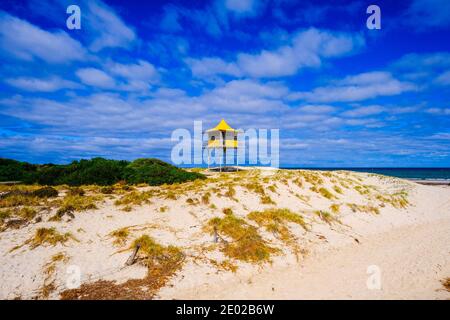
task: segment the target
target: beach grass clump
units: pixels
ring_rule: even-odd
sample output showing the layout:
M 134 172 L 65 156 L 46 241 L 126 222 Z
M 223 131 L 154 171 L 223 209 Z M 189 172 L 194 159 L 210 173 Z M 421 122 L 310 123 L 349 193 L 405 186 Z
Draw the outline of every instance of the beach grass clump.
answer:
M 216 231 L 219 236 L 226 236 L 229 240 L 224 239 L 221 250 L 227 257 L 247 262 L 257 263 L 270 261 L 271 255 L 279 252 L 279 250 L 268 245 L 266 241 L 260 236 L 255 227 L 250 225 L 242 219 L 231 214 L 221 218 L 216 217 L 210 220 L 209 221 L 205 228 L 208 231 L 213 235 Z
M 293 238 L 293 235 L 287 226 L 287 223 L 294 223 L 299 225 L 306 230 L 308 230 L 308 227 L 302 216 L 287 209 L 267 209 L 263 211 L 253 211 L 246 216 L 251 220 L 256 222 L 260 227 L 264 227 L 267 231 L 273 233 L 281 238 L 284 242 L 292 242 Z
M 334 214 L 338 214 L 340 211 L 340 205 L 338 204 L 332 204 L 330 207 L 331 212 Z
M 139 206 L 145 204 L 149 204 L 151 196 L 152 195 L 147 192 L 143 192 L 135 191 L 134 190 L 130 192 L 125 194 L 119 199 L 118 199 L 113 203 L 117 206 L 125 206 L 123 207 L 131 206 L 129 207 L 135 206 Z
M 230 208 L 223 208 L 222 210 L 223 214 L 227 215 L 231 215 L 233 214 L 233 210 Z
M 173 273 L 180 268 L 184 259 L 184 255 L 180 248 L 172 245 L 164 246 L 156 242 L 154 239 L 147 235 L 143 235 L 133 241 L 130 249 L 134 249 L 138 244 L 140 247 L 139 253 L 141 261 L 148 267 L 148 275 L 152 277 L 158 275 L 160 276 L 164 274 Z
M 339 186 L 335 185 L 334 184 L 333 189 L 334 191 L 339 194 L 343 194 L 343 191 Z
M 124 227 L 122 228 L 121 228 L 111 232 L 109 235 L 113 238 L 114 238 L 113 244 L 119 246 L 123 246 L 127 241 L 130 234 L 129 229 L 128 227 Z
M 159 208 L 159 212 L 164 213 L 168 211 L 169 209 L 169 207 L 167 206 L 162 206 Z
M 446 277 L 448 278 L 443 279 L 441 282 L 446 291 L 450 292 L 450 277 Z
M 201 198 L 201 202 L 206 205 L 208 205 L 210 203 L 211 193 L 209 192 L 207 192 L 203 194 Z
M 354 188 L 359 194 L 364 196 L 365 195 L 369 195 L 370 193 L 370 189 L 366 186 L 360 185 L 356 185 Z
M 324 197 L 330 200 L 337 198 L 327 189 L 323 187 L 322 187 L 318 189 L 318 193 L 319 193 Z
M 231 185 L 228 185 L 227 190 L 225 193 L 225 196 L 232 199 L 236 199 L 234 197 L 236 194 L 235 188 Z
M 35 190 L 31 192 L 31 195 L 35 196 L 39 198 L 49 198 L 56 197 L 58 196 L 58 192 L 55 188 L 47 186 Z
M 199 200 L 195 198 L 187 198 L 186 201 L 186 203 L 192 206 L 195 206 L 199 204 Z
M 330 213 L 330 212 L 319 210 L 315 211 L 314 214 L 318 216 L 320 219 L 328 224 L 333 224 L 331 223 L 339 221 Z
M 292 182 L 296 185 L 301 188 L 303 188 L 303 182 L 301 178 L 298 177 L 292 180 Z
M 383 203 L 387 203 L 394 207 L 394 208 L 401 209 L 406 208 L 409 204 L 408 197 L 408 193 L 404 190 L 390 195 L 384 195 L 380 194 L 376 196 L 376 199 L 382 202 Z
M 360 205 L 352 203 L 348 203 L 347 205 L 352 211 L 353 212 L 359 212 L 375 214 L 380 214 L 380 212 L 379 208 L 371 205 Z
M 273 201 L 273 200 L 270 196 L 266 195 L 262 195 L 260 198 L 262 204 L 272 205 L 276 205 L 275 201 Z
M 32 220 L 38 213 L 36 209 L 31 207 L 23 207 L 18 210 L 18 214 L 17 215 L 22 218 L 28 220 Z
M 72 196 L 84 196 L 85 194 L 85 190 L 83 188 L 79 187 L 72 187 L 67 191 L 67 195 Z
M 299 174 L 305 181 L 314 186 L 323 184 L 324 182 L 322 178 L 319 173 L 314 172 L 310 171 L 305 171 L 301 170 L 303 171 L 299 171 Z
M 141 279 L 130 279 L 122 283 L 117 283 L 116 281 L 98 280 L 94 282 L 82 284 L 78 289 L 69 289 L 62 292 L 60 296 L 61 300 L 148 300 L 153 298 L 160 288 L 164 287 L 170 278 L 179 270 L 180 270 L 185 259 L 183 252 L 178 247 L 172 246 L 163 246 L 147 235 L 144 235 L 134 240 L 129 250 L 134 250 L 137 245 L 141 247 L 138 252 L 137 261 L 143 264 L 147 267 L 147 276 Z
M 66 233 L 62 234 L 57 231 L 54 227 L 50 228 L 41 228 L 37 229 L 33 237 L 26 241 L 25 244 L 29 244 L 32 249 L 46 244 L 54 246 L 58 244 L 62 244 L 66 243 L 70 239 L 77 241 L 71 233 Z
M 238 266 L 229 260 L 218 261 L 213 259 L 209 259 L 209 262 L 215 267 L 219 270 L 224 271 L 230 271 L 234 273 L 238 270 Z
M 101 196 L 81 196 L 77 195 L 73 196 L 68 194 L 63 200 L 56 214 L 57 217 L 62 217 L 63 215 L 68 213 L 79 212 L 88 210 L 97 209 L 96 203 L 104 198 Z
M 2 198 L 0 198 L 0 208 L 14 207 L 23 206 L 36 206 L 40 205 L 41 199 L 38 197 L 31 194 L 13 193 L 11 194 L 6 196 Z
M 110 186 L 105 186 L 100 188 L 100 193 L 107 195 L 115 193 L 114 192 L 114 187 Z
M 243 184 L 246 189 L 259 195 L 260 199 L 262 204 L 276 204 L 271 198 L 271 197 L 267 195 L 262 185 L 256 182 L 252 183 Z
M 5 210 L 0 210 L 0 223 L 2 223 L 8 219 L 13 215 L 13 211 L 10 209 L 3 209 Z

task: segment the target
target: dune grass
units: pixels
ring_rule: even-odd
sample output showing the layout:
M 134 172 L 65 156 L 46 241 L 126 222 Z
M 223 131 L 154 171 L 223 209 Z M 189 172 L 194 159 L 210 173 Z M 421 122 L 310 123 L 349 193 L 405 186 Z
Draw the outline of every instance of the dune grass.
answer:
M 84 211 L 88 210 L 97 209 L 97 205 L 96 203 L 103 200 L 103 196 L 99 195 L 91 196 L 71 195 L 67 195 L 62 201 L 60 206 L 55 216 L 61 218 L 64 214 L 69 213 Z
M 360 205 L 352 203 L 347 203 L 347 206 L 354 212 L 359 212 L 376 214 L 380 214 L 380 212 L 379 208 L 371 205 Z
M 25 244 L 29 244 L 32 249 L 34 249 L 40 246 L 47 245 L 55 246 L 58 244 L 64 244 L 70 240 L 78 241 L 71 233 L 67 233 L 61 234 L 56 229 L 52 227 L 53 228 L 40 228 L 36 230 L 34 236 L 26 241 Z
M 332 204 L 330 207 L 331 212 L 334 214 L 338 214 L 340 211 L 340 205 L 336 204 Z
M 323 187 L 322 187 L 318 189 L 318 193 L 319 193 L 324 197 L 330 200 L 337 198 L 327 189 Z
M 339 222 L 338 219 L 333 216 L 330 212 L 319 210 L 315 211 L 314 214 L 318 216 L 320 219 L 328 224 L 332 224 L 334 222 Z
M 151 202 L 150 200 L 152 196 L 152 193 L 148 192 L 142 192 L 133 190 L 133 191 L 124 194 L 121 198 L 118 199 L 113 203 L 117 206 L 123 206 L 122 210 L 123 209 L 131 208 L 134 206 L 139 206 L 145 204 L 150 204 Z M 128 210 L 123 210 L 126 211 Z
M 130 233 L 128 227 L 124 227 L 111 232 L 109 235 L 113 238 L 114 238 L 113 244 L 117 246 L 123 246 L 127 241 L 129 237 Z
M 223 218 L 214 218 L 209 221 L 204 229 L 212 234 L 216 231 L 221 236 L 225 236 L 228 240 L 224 239 L 224 243 L 222 243 L 221 250 L 227 257 L 247 262 L 257 263 L 270 261 L 271 255 L 279 252 L 279 250 L 268 245 L 266 241 L 259 235 L 256 228 L 250 225 L 240 218 L 238 218 L 231 213 Z
M 446 291 L 450 292 L 450 277 L 446 277 L 448 278 L 443 279 L 441 282 Z
M 147 268 L 147 276 L 142 279 L 131 279 L 119 284 L 115 281 L 99 280 L 89 283 L 82 284 L 78 289 L 71 289 L 63 291 L 60 296 L 62 300 L 77 300 L 81 299 L 94 300 L 145 300 L 152 299 L 160 288 L 165 286 L 169 279 L 181 268 L 185 258 L 184 254 L 178 247 L 172 246 L 164 246 L 158 243 L 148 235 L 143 235 L 134 240 L 130 248 L 132 251 L 139 243 L 140 249 L 138 253 L 138 262 L 144 264 Z
M 254 221 L 261 227 L 265 228 L 265 230 L 272 233 L 278 237 L 283 241 L 290 245 L 294 245 L 294 236 L 292 232 L 288 229 L 287 223 L 294 223 L 300 225 L 303 229 L 308 230 L 308 226 L 301 215 L 293 212 L 288 209 L 267 209 L 263 211 L 256 211 L 250 212 L 247 216 L 250 220 Z

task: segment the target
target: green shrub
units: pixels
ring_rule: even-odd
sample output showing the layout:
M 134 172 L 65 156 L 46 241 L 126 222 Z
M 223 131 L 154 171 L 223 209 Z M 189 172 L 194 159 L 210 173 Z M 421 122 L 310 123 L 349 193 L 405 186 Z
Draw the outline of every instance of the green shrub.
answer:
M 32 195 L 38 197 L 38 198 L 42 198 L 57 197 L 58 195 L 58 191 L 55 189 L 51 187 L 43 187 L 32 192 Z
M 188 172 L 157 159 L 138 159 L 132 162 L 115 160 L 110 160 L 102 158 L 95 158 L 87 160 L 74 161 L 67 165 L 57 165 L 51 164 L 39 165 L 35 165 L 24 162 L 0 158 L 0 181 L 21 181 L 26 184 L 57 185 L 67 185 L 71 186 L 92 185 L 110 186 L 121 181 L 125 181 L 130 184 L 137 184 L 146 183 L 150 185 L 157 185 L 179 183 L 202 178 L 206 176 L 196 172 Z
M 194 180 L 200 178 L 205 178 L 205 176 L 199 173 L 186 171 L 169 164 L 157 159 L 148 159 L 142 158 L 134 161 L 127 166 L 124 171 L 124 179 L 129 183 L 133 184 L 146 183 L 150 185 L 157 185 L 179 183 Z

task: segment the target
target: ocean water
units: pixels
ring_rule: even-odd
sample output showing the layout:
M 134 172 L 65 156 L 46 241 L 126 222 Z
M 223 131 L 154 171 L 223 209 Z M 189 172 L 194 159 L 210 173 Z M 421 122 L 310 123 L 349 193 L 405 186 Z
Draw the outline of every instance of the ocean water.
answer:
M 366 172 L 379 174 L 401 178 L 409 179 L 432 180 L 450 180 L 450 168 L 296 168 L 291 167 L 282 169 L 304 169 L 332 171 L 337 170 L 345 170 L 361 172 Z

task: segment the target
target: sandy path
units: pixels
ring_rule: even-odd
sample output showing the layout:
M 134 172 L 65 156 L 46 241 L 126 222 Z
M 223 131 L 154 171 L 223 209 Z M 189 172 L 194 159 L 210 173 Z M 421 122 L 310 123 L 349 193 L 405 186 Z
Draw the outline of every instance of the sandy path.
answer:
M 199 299 L 450 299 L 450 293 L 443 290 L 440 280 L 450 276 L 450 201 L 441 198 L 434 203 L 440 211 L 428 210 L 430 218 L 404 225 L 394 227 L 384 232 L 372 234 L 360 238 L 360 243 L 353 243 L 314 253 L 306 258 L 297 265 L 286 267 L 274 267 L 266 269 L 251 277 L 243 277 L 219 286 L 210 285 L 206 288 L 189 290 L 177 293 L 176 298 Z M 373 271 L 367 267 L 375 265 L 380 271 L 381 289 L 368 289 L 367 282 Z M 424 215 L 423 206 L 417 206 L 415 215 Z M 427 188 L 422 196 L 429 196 L 429 192 L 434 190 Z
M 202 292 L 188 293 L 185 297 L 181 292 L 179 298 L 192 298 L 193 293 L 196 299 L 341 299 L 446 299 L 450 298 L 450 293 L 443 291 L 439 281 L 444 278 L 450 276 L 450 254 L 449 250 L 450 236 L 450 219 L 446 218 L 432 223 L 398 228 L 392 231 L 366 238 L 361 243 L 333 249 L 315 256 L 308 257 L 298 266 L 268 270 L 239 283 L 230 283 L 227 287 L 215 288 L 209 288 Z M 366 283 L 370 275 L 367 268 L 372 265 L 378 266 L 381 272 L 381 290 L 369 290 Z

